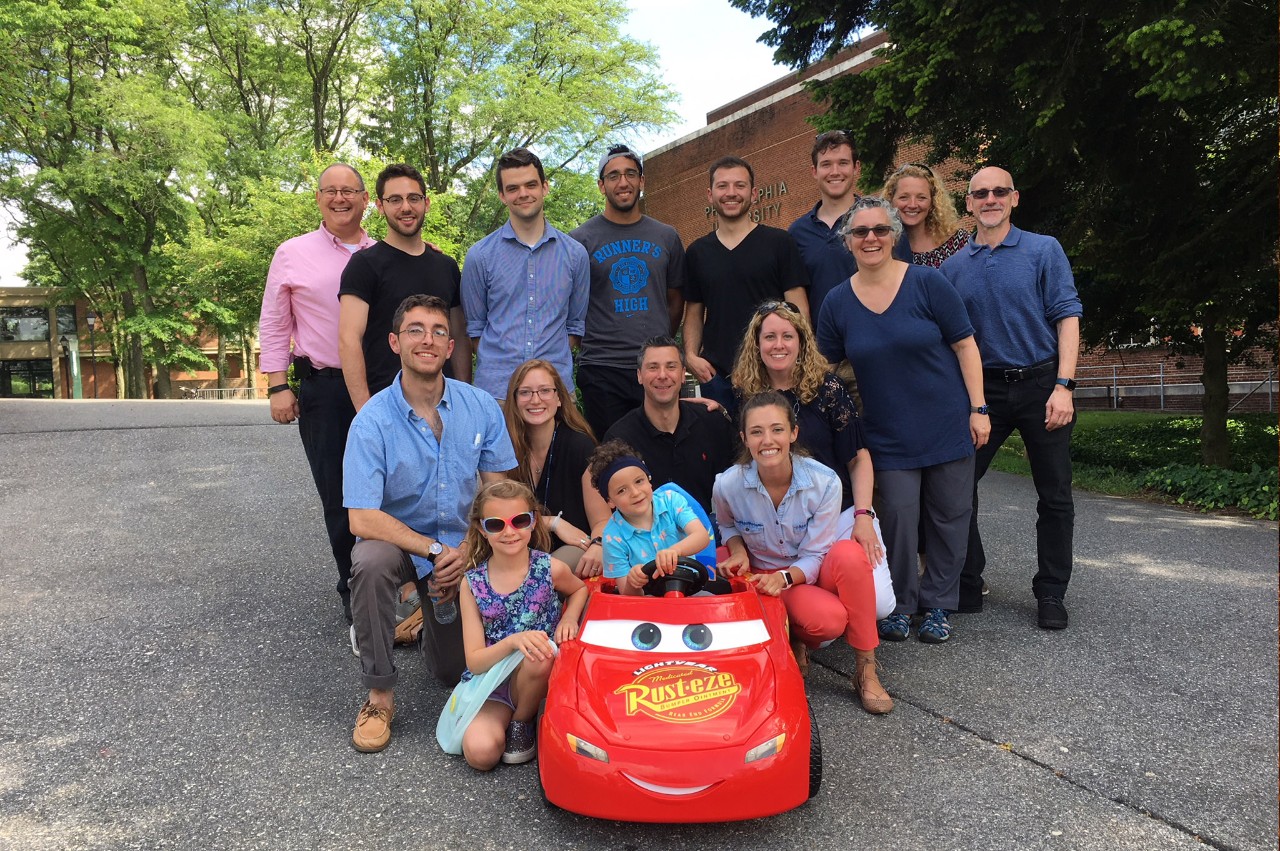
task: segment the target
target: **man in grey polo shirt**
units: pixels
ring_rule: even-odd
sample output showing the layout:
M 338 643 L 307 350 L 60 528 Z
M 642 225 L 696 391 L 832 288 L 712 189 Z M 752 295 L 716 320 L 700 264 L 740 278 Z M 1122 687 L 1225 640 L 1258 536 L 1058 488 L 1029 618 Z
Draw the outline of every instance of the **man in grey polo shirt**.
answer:
M 620 417 L 641 405 L 645 397 L 635 378 L 635 359 L 645 339 L 675 333 L 683 314 L 684 249 L 676 229 L 642 214 L 639 203 L 644 187 L 643 157 L 625 145 L 614 145 L 601 157 L 598 167 L 598 187 L 605 200 L 605 209 L 569 234 L 585 247 L 589 256 L 591 285 L 586 323 L 578 360 L 578 380 L 585 416 L 598 438 L 604 434 Z

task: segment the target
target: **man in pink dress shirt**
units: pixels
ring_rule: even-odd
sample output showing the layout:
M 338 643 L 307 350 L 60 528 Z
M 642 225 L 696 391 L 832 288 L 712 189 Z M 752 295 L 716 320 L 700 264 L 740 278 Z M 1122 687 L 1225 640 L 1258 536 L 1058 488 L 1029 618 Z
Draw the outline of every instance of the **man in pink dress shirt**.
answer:
M 341 275 L 352 253 L 375 243 L 360 226 L 369 198 L 360 174 L 347 164 L 335 163 L 322 172 L 315 198 L 323 221 L 318 229 L 288 240 L 278 247 L 268 273 L 259 325 L 261 369 L 268 375 L 271 418 L 285 425 L 297 419 L 303 445 L 323 507 L 325 524 L 339 574 L 337 588 L 347 622 L 352 623 L 348 585 L 354 541 L 343 499 L 343 460 L 348 430 L 355 413 L 340 367 L 338 336 L 339 303 L 338 292 Z M 292 361 L 300 389 L 296 397 L 286 380 L 287 370 Z

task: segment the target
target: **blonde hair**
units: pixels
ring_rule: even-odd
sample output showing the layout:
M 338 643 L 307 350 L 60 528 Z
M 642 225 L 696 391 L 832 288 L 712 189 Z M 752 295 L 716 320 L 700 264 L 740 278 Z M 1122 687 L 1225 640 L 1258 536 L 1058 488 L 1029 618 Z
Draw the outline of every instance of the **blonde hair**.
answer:
M 933 169 L 919 164 L 906 164 L 894 171 L 887 179 L 882 192 L 882 197 L 892 203 L 901 179 L 909 177 L 923 179 L 929 184 L 931 200 L 930 209 L 924 222 L 926 233 L 939 242 L 944 241 L 959 229 L 959 219 L 955 209 L 954 201 L 948 189 Z
M 474 499 L 468 514 L 468 526 L 464 541 L 468 548 L 468 570 L 489 559 L 493 552 L 487 536 L 483 533 L 481 522 L 484 517 L 483 506 L 489 499 L 502 499 L 523 500 L 529 510 L 535 513 L 530 547 L 549 553 L 551 546 L 550 534 L 538 523 L 539 506 L 531 489 L 522 482 L 506 479 L 483 486 Z
M 516 398 L 518 388 L 530 372 L 536 369 L 542 369 L 550 376 L 560 402 L 555 418 L 557 423 L 565 425 L 588 436 L 594 444 L 596 439 L 589 425 L 577 408 L 574 396 L 570 393 L 554 365 L 543 359 L 532 359 L 520 365 L 509 380 L 504 410 L 504 418 L 518 463 L 516 478 L 532 489 L 536 485 L 530 462 L 531 450 L 527 426 L 520 416 Z
M 757 310 L 748 324 L 731 377 L 732 384 L 740 390 L 745 398 L 749 398 L 772 388 L 760 351 L 759 340 L 762 324 L 766 316 L 774 314 L 792 324 L 797 333 L 799 348 L 792 376 L 795 382 L 793 390 L 802 404 L 810 403 L 817 395 L 826 375 L 831 369 L 830 365 L 818 350 L 812 326 L 804 315 L 783 303 L 778 303 L 765 312 Z

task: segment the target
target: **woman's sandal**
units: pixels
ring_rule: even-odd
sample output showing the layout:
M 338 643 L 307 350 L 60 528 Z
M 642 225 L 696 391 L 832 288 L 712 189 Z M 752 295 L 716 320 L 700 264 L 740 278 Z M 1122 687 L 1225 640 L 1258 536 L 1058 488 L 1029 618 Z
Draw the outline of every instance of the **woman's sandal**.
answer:
M 877 670 L 878 664 L 874 658 L 857 657 L 856 667 L 852 682 L 856 694 L 862 706 L 869 714 L 880 715 L 887 714 L 893 710 L 894 702 L 878 679 Z

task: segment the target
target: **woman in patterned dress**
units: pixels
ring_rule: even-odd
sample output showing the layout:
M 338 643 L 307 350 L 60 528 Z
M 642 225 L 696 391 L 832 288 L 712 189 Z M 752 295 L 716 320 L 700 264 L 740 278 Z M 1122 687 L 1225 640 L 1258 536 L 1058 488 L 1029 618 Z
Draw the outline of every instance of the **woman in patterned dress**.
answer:
M 968 243 L 971 236 L 968 231 L 960 229 L 953 199 L 937 174 L 927 166 L 912 163 L 904 165 L 891 174 L 881 194 L 897 210 L 904 229 L 899 245 L 895 249 L 895 255 L 905 260 L 908 253 L 912 264 L 939 268 L 945 260 Z

